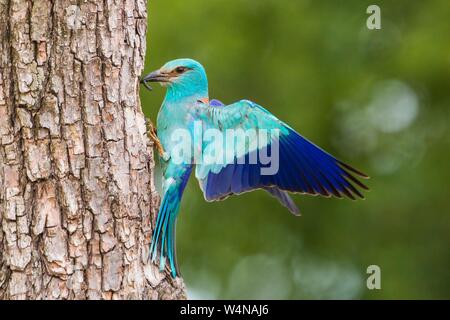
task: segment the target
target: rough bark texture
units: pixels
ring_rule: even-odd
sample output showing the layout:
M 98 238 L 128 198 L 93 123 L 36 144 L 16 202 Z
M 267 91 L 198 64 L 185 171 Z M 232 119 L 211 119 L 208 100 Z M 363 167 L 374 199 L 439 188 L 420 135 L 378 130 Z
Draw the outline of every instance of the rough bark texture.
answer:
M 143 70 L 147 17 L 145 0 L 103 0 L 97 1 L 75 0 L 0 0 L 0 299 L 168 299 L 185 298 L 182 279 L 173 280 L 167 273 L 162 274 L 147 260 L 152 226 L 159 201 L 153 184 L 152 169 L 154 164 L 152 150 L 147 145 L 144 118 L 138 97 L 139 85 L 137 78 Z

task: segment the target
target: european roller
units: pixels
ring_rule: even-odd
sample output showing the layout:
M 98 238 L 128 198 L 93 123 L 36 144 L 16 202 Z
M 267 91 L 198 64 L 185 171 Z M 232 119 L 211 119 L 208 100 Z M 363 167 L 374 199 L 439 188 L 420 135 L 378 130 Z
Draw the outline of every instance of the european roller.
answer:
M 369 178 L 358 170 L 339 160 L 303 137 L 287 124 L 276 117 L 263 107 L 249 100 L 242 100 L 226 106 L 218 100 L 209 100 L 207 75 L 202 65 L 197 61 L 190 59 L 177 59 L 167 63 L 158 70 L 151 73 L 142 78 L 141 82 L 149 88 L 148 82 L 157 82 L 168 88 L 158 115 L 156 129 L 152 129 L 149 133 L 159 151 L 162 176 L 162 200 L 153 233 L 150 251 L 152 261 L 159 260 L 160 269 L 164 270 L 167 260 L 172 276 L 176 277 L 180 272 L 176 261 L 175 234 L 176 219 L 179 212 L 182 195 L 189 178 L 194 171 L 206 201 L 222 200 L 230 196 L 258 189 L 262 189 L 274 197 L 293 214 L 298 215 L 299 210 L 288 193 L 293 193 L 355 199 L 364 197 L 359 189 L 368 189 L 358 178 Z

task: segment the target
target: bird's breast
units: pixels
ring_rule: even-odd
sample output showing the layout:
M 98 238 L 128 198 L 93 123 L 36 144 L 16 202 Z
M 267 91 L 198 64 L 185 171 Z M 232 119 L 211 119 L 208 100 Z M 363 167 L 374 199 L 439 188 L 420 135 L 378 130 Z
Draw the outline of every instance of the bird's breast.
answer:
M 192 108 L 190 108 L 189 104 L 175 104 L 165 103 L 160 110 L 157 121 L 157 128 L 158 136 L 166 152 L 170 154 L 173 160 L 172 154 L 173 155 L 180 157 L 181 161 L 185 163 L 191 163 L 192 161 L 193 132 L 194 122 L 196 121 L 192 114 Z

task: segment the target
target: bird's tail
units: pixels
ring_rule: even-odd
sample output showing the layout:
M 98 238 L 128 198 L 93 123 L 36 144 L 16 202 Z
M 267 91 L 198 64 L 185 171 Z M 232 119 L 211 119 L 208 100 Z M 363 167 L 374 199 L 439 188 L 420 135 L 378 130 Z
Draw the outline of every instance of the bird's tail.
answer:
M 280 203 L 284 206 L 293 214 L 298 216 L 300 215 L 300 211 L 293 200 L 290 196 L 288 192 L 282 190 L 276 187 L 264 187 L 264 189 L 274 197 L 279 200 Z
M 160 253 L 160 270 L 163 271 L 166 264 L 166 258 L 168 258 L 169 263 L 172 275 L 175 278 L 179 274 L 179 270 L 176 259 L 175 234 L 176 220 L 180 205 L 181 198 L 179 195 L 179 190 L 173 187 L 169 188 L 163 198 L 157 217 L 152 239 L 150 250 L 151 258 L 152 262 L 156 261 L 158 250 Z
M 192 167 L 188 167 L 179 179 L 169 185 L 164 194 L 157 217 L 153 232 L 150 249 L 151 261 L 154 262 L 157 260 L 157 255 L 159 250 L 159 263 L 160 271 L 164 270 L 166 263 L 166 259 L 168 259 L 171 273 L 174 278 L 180 274 L 176 256 L 176 221 L 180 206 L 182 195 L 190 175 Z

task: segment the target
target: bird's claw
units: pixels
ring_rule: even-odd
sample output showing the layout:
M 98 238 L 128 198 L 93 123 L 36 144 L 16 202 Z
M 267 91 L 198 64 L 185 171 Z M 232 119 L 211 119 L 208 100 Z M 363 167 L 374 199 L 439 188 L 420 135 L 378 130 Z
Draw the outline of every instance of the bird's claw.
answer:
M 151 140 L 158 151 L 159 155 L 165 160 L 166 160 L 167 154 L 164 149 L 158 137 L 157 136 L 157 132 L 150 118 L 146 118 L 147 132 L 147 134 L 150 140 Z

